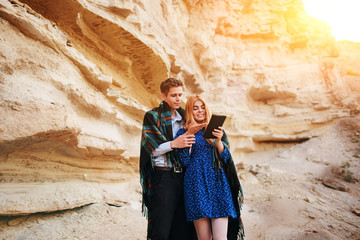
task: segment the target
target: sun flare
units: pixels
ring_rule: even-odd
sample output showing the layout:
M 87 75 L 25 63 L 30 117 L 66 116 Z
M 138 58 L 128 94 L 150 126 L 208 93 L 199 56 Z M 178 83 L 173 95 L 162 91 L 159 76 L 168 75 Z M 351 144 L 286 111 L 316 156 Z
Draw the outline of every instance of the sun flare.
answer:
M 308 15 L 326 21 L 332 28 L 332 33 L 335 37 L 337 41 L 343 40 L 347 40 L 356 42 L 360 42 L 360 0 L 303 0 L 304 7 Z

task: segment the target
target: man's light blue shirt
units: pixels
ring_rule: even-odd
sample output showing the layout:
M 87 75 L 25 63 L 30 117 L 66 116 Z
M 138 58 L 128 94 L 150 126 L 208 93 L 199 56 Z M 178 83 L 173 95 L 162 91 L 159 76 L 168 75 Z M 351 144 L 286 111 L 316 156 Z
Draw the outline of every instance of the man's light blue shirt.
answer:
M 165 154 L 173 150 L 171 147 L 170 141 L 169 141 L 159 145 L 152 153 L 152 158 L 153 164 L 154 166 L 163 167 L 172 167 L 172 166 L 171 162 L 167 163 Z M 175 111 L 176 115 L 175 114 L 175 118 L 172 118 L 172 128 L 173 138 L 175 137 L 178 130 L 184 126 L 184 122 L 181 116 L 178 112 L 179 111 Z

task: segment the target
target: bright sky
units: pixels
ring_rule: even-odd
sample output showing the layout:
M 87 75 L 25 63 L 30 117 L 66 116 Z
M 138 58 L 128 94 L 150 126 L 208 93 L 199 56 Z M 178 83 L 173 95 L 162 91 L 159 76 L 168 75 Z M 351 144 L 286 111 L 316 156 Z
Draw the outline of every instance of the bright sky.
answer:
M 348 40 L 356 42 L 360 42 L 360 0 L 303 0 L 304 7 L 308 15 L 319 19 L 324 20 L 333 28 L 332 33 L 335 37 L 337 41 L 344 40 Z

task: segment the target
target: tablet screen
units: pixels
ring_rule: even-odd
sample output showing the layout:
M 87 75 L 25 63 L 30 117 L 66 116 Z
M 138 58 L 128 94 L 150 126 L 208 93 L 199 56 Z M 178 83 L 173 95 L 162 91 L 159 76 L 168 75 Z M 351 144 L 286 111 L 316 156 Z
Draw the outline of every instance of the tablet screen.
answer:
M 214 129 L 215 129 L 222 126 L 227 116 L 223 115 L 212 114 L 212 116 L 206 129 L 203 136 L 205 139 L 212 138 L 216 138 L 212 133 Z

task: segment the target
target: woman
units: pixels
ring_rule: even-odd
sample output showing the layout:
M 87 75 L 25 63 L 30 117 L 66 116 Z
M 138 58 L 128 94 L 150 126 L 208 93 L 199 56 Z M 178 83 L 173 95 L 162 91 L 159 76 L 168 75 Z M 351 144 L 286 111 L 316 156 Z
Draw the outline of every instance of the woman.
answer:
M 234 164 L 229 151 L 227 139 L 222 127 L 220 127 L 212 132 L 216 139 L 203 139 L 203 129 L 195 133 L 195 142 L 191 148 L 187 148 L 177 149 L 178 155 L 181 162 L 187 167 L 184 178 L 185 205 L 187 221 L 193 221 L 197 234 L 199 240 L 210 240 L 243 239 L 244 235 L 242 223 L 240 217 L 240 212 L 242 200 L 242 192 L 240 183 L 237 176 Z M 188 130 L 190 125 L 197 124 L 207 125 L 210 120 L 211 114 L 204 100 L 198 96 L 191 96 L 186 103 L 185 114 L 186 123 L 184 127 L 177 132 L 177 136 L 184 134 Z

